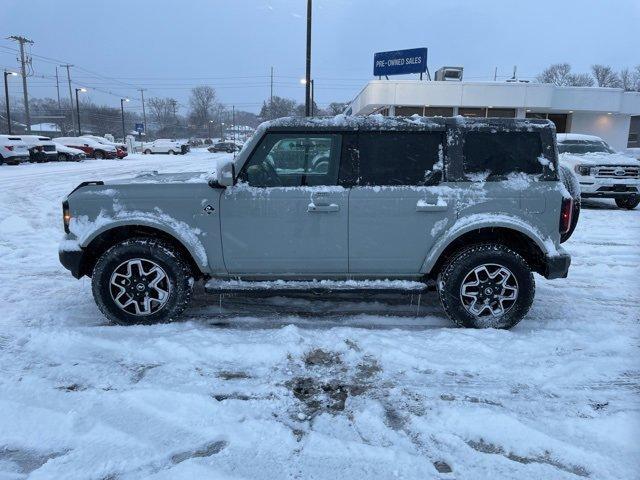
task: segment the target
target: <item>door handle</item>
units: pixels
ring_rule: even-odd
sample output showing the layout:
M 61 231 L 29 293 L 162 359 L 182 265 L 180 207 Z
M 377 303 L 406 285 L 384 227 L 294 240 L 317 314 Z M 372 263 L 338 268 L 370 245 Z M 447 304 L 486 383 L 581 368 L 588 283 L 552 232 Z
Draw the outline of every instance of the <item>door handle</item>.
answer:
M 308 206 L 307 212 L 310 213 L 339 212 L 339 205 L 335 204 L 317 205 L 311 202 Z
M 440 201 L 434 204 L 428 203 L 422 200 L 417 202 L 416 209 L 417 212 L 437 212 L 444 211 L 448 210 L 448 203 Z

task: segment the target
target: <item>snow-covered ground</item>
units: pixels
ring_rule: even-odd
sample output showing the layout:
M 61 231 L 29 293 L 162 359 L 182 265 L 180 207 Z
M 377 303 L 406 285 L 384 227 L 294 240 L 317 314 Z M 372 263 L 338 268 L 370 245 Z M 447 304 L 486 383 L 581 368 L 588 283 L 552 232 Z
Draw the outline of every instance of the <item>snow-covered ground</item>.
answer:
M 629 479 L 640 477 L 640 265 L 640 211 L 621 211 L 606 201 L 590 203 L 568 248 L 574 257 L 569 279 L 550 281 L 539 278 L 536 300 L 528 317 L 512 331 L 474 331 L 451 328 L 432 293 L 423 297 L 418 313 L 416 297 L 325 300 L 282 298 L 262 300 L 208 298 L 200 292 L 183 322 L 160 326 L 118 327 L 107 325 L 94 305 L 88 280 L 75 281 L 57 262 L 57 248 L 61 233 L 61 198 L 81 181 L 131 175 L 143 171 L 199 171 L 211 169 L 210 153 L 195 151 L 186 156 L 131 156 L 123 161 L 89 161 L 79 164 L 0 166 L 0 478 L 61 479 L 235 479 L 324 478 L 328 479 L 451 478 Z

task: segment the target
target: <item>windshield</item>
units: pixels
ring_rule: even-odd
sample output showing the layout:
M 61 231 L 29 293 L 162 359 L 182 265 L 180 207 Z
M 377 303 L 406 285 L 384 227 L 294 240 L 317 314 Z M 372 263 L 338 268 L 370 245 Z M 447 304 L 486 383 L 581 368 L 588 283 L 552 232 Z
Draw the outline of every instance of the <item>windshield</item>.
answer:
M 592 153 L 615 153 L 604 141 L 579 141 L 567 141 L 558 144 L 559 153 L 583 154 Z

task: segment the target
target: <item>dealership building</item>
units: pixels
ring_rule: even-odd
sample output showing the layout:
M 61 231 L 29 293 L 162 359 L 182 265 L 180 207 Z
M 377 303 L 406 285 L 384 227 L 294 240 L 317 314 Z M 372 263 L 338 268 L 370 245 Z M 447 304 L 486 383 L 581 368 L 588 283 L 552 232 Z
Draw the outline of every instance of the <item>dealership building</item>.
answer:
M 525 118 L 546 118 L 554 122 L 558 133 L 576 133 L 596 135 L 602 138 L 617 150 L 640 147 L 640 92 L 628 92 L 615 88 L 567 87 L 518 81 L 498 82 L 471 82 L 461 81 L 461 73 L 459 79 L 435 81 L 409 80 L 372 80 L 364 87 L 350 104 L 347 113 L 355 115 L 366 115 L 380 113 L 384 115 L 409 116 L 416 114 L 430 116 L 504 117 Z

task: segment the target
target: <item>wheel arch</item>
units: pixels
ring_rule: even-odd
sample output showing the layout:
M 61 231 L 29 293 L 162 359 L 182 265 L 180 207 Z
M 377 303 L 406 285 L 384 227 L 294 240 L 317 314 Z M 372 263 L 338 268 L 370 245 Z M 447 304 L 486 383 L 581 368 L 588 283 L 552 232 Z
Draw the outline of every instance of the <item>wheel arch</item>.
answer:
M 461 249 L 474 244 L 494 242 L 504 244 L 522 256 L 527 262 L 534 272 L 544 275 L 546 267 L 546 258 L 550 253 L 543 239 L 534 231 L 516 223 L 487 221 L 487 222 L 471 224 L 459 229 L 452 227 L 449 234 L 445 233 L 443 237 L 448 241 L 439 242 L 429 253 L 423 265 L 422 272 L 430 277 L 435 278 L 445 264 Z
M 80 275 L 91 276 L 94 265 L 100 256 L 110 248 L 118 243 L 131 238 L 142 237 L 161 239 L 173 246 L 182 256 L 191 268 L 194 276 L 198 278 L 203 276 L 203 272 L 207 271 L 207 265 L 186 241 L 181 240 L 175 232 L 163 225 L 138 223 L 122 223 L 117 225 L 112 224 L 105 228 L 98 230 L 84 240 L 82 246 L 83 254 L 80 266 Z

